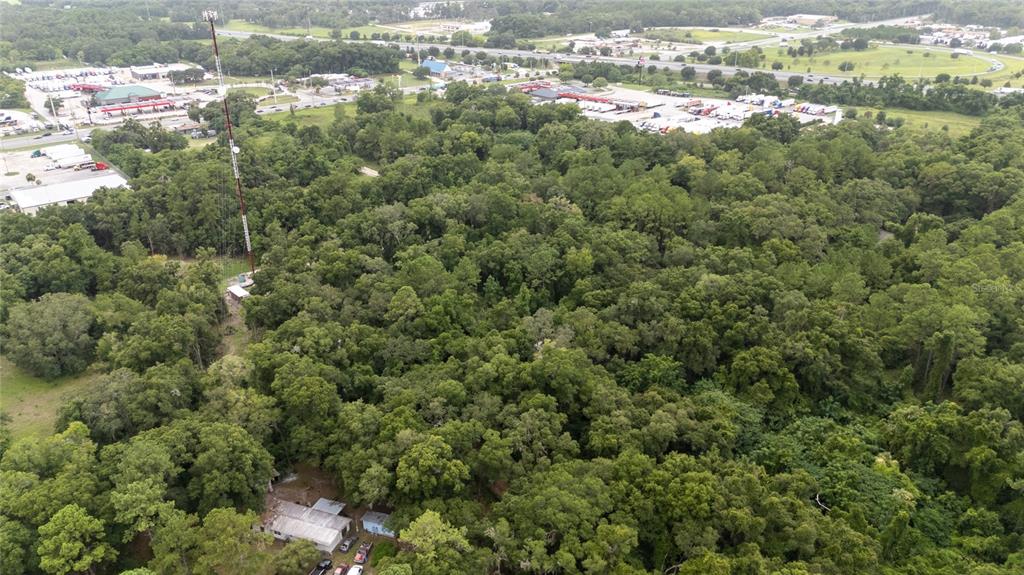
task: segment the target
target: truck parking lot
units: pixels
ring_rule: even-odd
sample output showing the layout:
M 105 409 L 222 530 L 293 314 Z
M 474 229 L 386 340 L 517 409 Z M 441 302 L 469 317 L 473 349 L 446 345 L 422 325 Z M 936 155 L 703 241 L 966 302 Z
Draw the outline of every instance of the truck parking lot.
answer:
M 660 93 L 645 92 L 617 86 L 601 90 L 587 90 L 580 95 L 564 94 L 569 97 L 559 97 L 552 101 L 578 104 L 586 117 L 611 122 L 628 121 L 641 130 L 665 133 L 676 129 L 694 133 L 706 133 L 716 128 L 739 127 L 746 119 L 755 114 L 769 115 L 792 114 L 802 123 L 817 121 L 834 122 L 839 111 L 835 107 L 808 105 L 792 100 L 760 95 L 741 96 L 735 100 L 700 97 L 678 93 Z M 557 93 L 562 88 L 557 86 L 550 89 Z

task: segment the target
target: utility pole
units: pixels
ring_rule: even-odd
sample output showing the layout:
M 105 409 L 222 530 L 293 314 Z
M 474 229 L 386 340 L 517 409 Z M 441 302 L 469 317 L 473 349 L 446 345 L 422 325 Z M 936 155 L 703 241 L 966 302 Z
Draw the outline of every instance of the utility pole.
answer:
M 271 72 L 271 77 L 272 83 L 271 90 L 272 88 L 272 93 L 275 105 L 278 105 L 278 101 L 276 91 L 276 83 L 274 79 L 274 69 L 272 68 L 270 72 Z
M 221 61 L 216 35 L 215 22 L 218 16 L 216 11 L 207 10 L 202 13 L 203 20 L 209 22 L 215 58 L 219 88 L 221 95 L 232 169 L 235 182 L 236 197 L 238 201 L 243 229 L 246 253 L 251 273 L 255 274 L 255 263 L 251 243 L 251 239 L 247 221 L 246 206 L 243 193 L 237 156 L 240 150 L 235 144 L 233 136 L 233 131 L 227 98 L 227 92 L 224 84 Z

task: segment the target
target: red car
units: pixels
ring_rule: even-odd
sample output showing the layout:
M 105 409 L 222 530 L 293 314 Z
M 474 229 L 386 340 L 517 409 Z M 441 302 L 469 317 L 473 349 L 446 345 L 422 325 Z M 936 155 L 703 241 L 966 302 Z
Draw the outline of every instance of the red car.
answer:
M 361 544 L 354 558 L 354 563 L 361 565 L 366 563 L 368 559 L 369 554 L 372 547 L 372 542 L 367 541 Z

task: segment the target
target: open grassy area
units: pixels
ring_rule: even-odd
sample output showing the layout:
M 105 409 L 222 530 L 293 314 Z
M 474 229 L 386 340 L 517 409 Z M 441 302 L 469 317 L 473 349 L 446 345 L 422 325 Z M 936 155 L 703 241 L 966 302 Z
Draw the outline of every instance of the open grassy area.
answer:
M 216 258 L 222 267 L 222 272 L 221 276 L 226 287 L 230 281 L 242 273 L 250 272 L 248 263 L 246 257 L 237 257 L 219 256 Z
M 283 122 L 294 121 L 298 126 L 302 127 L 312 125 L 317 125 L 323 127 L 330 125 L 335 119 L 334 110 L 335 106 L 326 106 L 321 108 L 298 109 L 293 112 L 287 111 L 277 112 L 263 115 L 264 118 Z M 346 116 L 355 116 L 355 103 L 336 104 L 341 107 Z
M 303 36 L 310 35 L 316 37 L 325 38 L 329 38 L 331 30 L 325 27 L 315 26 L 310 27 L 308 31 L 305 27 L 279 28 L 273 28 L 240 20 L 232 20 L 223 28 L 227 30 L 258 33 Z
M 58 409 L 65 395 L 82 391 L 97 379 L 97 375 L 88 373 L 79 376 L 48 381 L 33 376 L 23 371 L 4 357 L 0 357 L 0 410 L 11 417 L 10 427 L 14 437 L 43 436 L 53 433 Z
M 913 47 L 879 46 L 861 52 L 851 51 L 834 52 L 808 57 L 792 58 L 785 54 L 785 49 L 769 49 L 765 51 L 765 66 L 770 67 L 773 62 L 781 62 L 787 71 L 820 74 L 831 76 L 864 76 L 872 78 L 898 74 L 906 78 L 933 77 L 940 73 L 947 73 L 952 76 L 984 73 L 990 65 L 988 59 L 997 57 L 985 55 L 986 60 L 964 55 L 952 59 L 950 52 L 927 49 L 923 47 Z M 843 61 L 855 64 L 852 71 L 842 72 L 838 68 Z
M 748 31 L 712 29 L 674 28 L 659 28 L 646 31 L 638 35 L 645 38 L 674 42 L 689 43 L 712 43 L 723 42 L 727 43 L 740 42 L 764 39 L 771 35 L 763 33 Z
M 241 92 L 252 96 L 258 98 L 269 95 L 271 91 L 267 88 L 257 87 L 228 87 L 228 93 L 236 93 Z
M 355 102 L 351 102 L 316 108 L 300 109 L 293 112 L 289 111 L 277 112 L 263 115 L 264 118 L 283 122 L 293 121 L 300 127 L 312 125 L 317 125 L 323 128 L 331 124 L 335 118 L 334 108 L 339 105 L 346 116 L 354 117 L 356 113 L 356 106 Z M 415 95 L 406 95 L 396 107 L 397 111 L 421 118 L 429 118 L 429 110 L 427 105 L 417 104 Z
M 278 94 L 276 99 L 272 96 L 267 96 L 261 99 L 260 106 L 276 105 L 280 105 L 294 103 L 299 101 L 299 99 L 296 95 L 290 94 Z
M 951 112 L 937 111 L 920 111 L 897 108 L 888 108 L 884 110 L 888 119 L 903 118 L 906 126 L 934 130 L 946 130 L 950 136 L 957 137 L 967 134 L 980 123 L 981 117 L 963 115 Z M 870 112 L 874 117 L 880 109 L 874 108 L 858 108 L 858 117 L 862 117 L 866 112 Z

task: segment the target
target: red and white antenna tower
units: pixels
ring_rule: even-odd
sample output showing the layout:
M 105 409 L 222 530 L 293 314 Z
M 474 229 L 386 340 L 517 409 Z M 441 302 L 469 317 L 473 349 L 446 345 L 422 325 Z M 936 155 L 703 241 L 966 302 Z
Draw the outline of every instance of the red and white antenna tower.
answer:
M 234 142 L 232 125 L 227 98 L 227 93 L 224 82 L 215 26 L 218 14 L 215 10 L 205 10 L 202 14 L 203 20 L 209 22 L 214 52 L 219 90 L 222 102 L 233 174 L 235 182 L 235 191 L 239 206 L 243 229 L 246 253 L 251 273 L 255 274 L 255 262 L 251 244 L 251 239 L 247 221 L 246 208 L 241 181 L 238 160 L 239 149 Z

